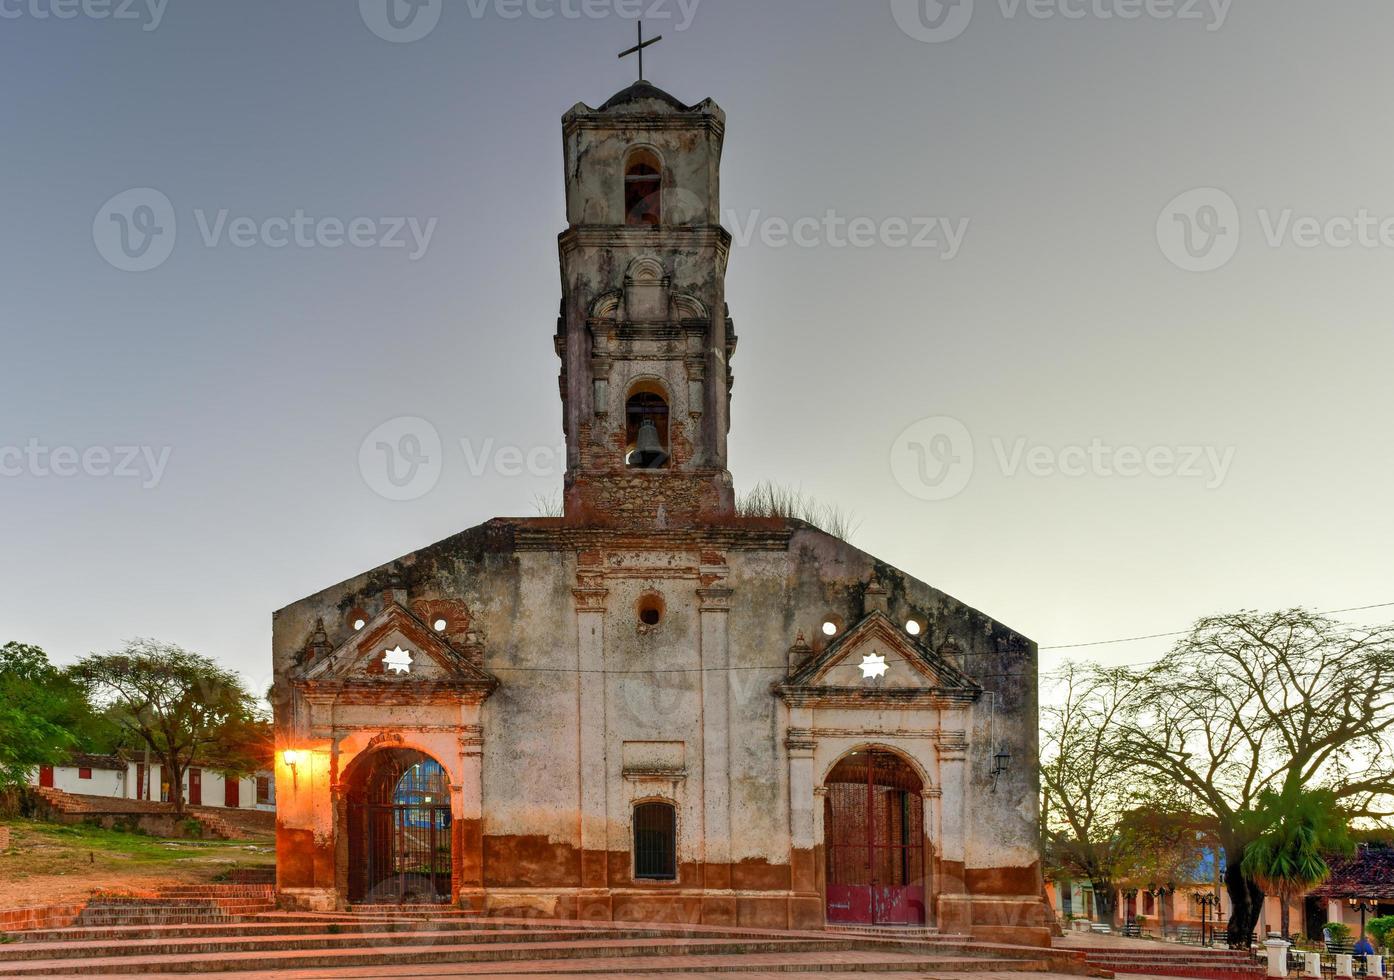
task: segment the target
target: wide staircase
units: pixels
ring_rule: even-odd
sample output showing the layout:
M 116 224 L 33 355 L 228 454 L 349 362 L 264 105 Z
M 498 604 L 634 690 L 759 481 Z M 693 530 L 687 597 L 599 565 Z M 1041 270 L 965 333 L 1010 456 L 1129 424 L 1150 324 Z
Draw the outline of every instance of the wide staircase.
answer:
M 96 892 L 79 916 L 73 928 L 81 929 L 97 927 L 142 927 L 221 924 L 235 923 L 245 917 L 274 909 L 274 888 L 269 885 L 210 885 L 170 885 L 153 892 Z
M 32 792 L 48 807 L 57 813 L 77 817 L 90 817 L 115 815 L 168 814 L 173 812 L 173 804 L 156 801 L 73 794 L 51 787 L 35 787 Z M 220 811 L 215 808 L 187 806 L 184 816 L 199 823 L 204 838 L 229 840 L 246 838 L 258 832 L 252 828 L 268 823 L 264 832 L 270 832 L 268 817 L 275 816 L 257 811 Z
M 926 973 L 1041 972 L 1088 974 L 1083 957 L 1076 953 L 977 943 L 948 937 L 880 936 L 667 924 L 635 924 L 487 918 L 449 911 L 382 907 L 343 914 L 269 913 L 242 915 L 229 911 L 230 895 L 211 899 L 223 916 L 208 906 L 148 906 L 124 922 L 84 921 L 70 928 L 12 934 L 14 941 L 0 946 L 0 978 L 216 976 L 229 980 L 278 977 L 424 978 L 565 975 L 638 978 L 672 974 L 729 976 L 775 974 L 785 977 L 923 977 Z M 208 896 L 161 899 L 161 903 L 205 900 Z
M 1117 974 L 1140 974 L 1160 976 L 1200 978 L 1204 980 L 1249 980 L 1266 976 L 1265 966 L 1255 962 L 1247 952 L 1224 949 L 1193 947 L 1157 942 L 1148 944 L 1140 943 L 1135 946 L 1070 946 L 1073 950 L 1083 953 L 1089 966 Z

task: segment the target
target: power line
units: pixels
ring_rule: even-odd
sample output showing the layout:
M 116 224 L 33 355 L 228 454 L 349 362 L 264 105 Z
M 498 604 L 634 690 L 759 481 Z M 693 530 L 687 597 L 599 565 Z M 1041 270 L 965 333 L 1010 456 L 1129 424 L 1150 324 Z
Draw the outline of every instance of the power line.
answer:
M 764 665 L 730 664 L 722 667 L 611 669 L 605 668 L 494 666 L 488 667 L 492 672 L 620 676 L 649 676 L 669 674 L 700 674 L 745 671 L 766 671 L 784 673 L 788 671 L 787 665 L 772 664 Z M 1177 631 L 1099 641 L 1039 647 L 1042 652 L 1095 647 L 1189 635 L 1191 630 Z M 1316 615 L 1334 615 L 1388 608 L 1394 608 L 1394 601 L 1355 607 L 1321 611 Z M 992 673 L 980 674 L 973 671 L 974 680 L 999 679 L 1013 679 L 1025 676 L 1019 673 Z M 912 663 L 904 658 L 886 657 L 887 666 Z M 963 651 L 964 659 L 976 655 L 986 655 L 973 651 Z
M 1040 651 L 1078 649 L 1174 637 L 1188 635 L 1192 630 L 1177 631 L 1099 641 L 1047 646 L 1040 647 Z M 1334 615 L 1394 607 L 1394 602 L 1383 603 L 1340 609 L 1321 611 L 1316 615 Z
M 645 676 L 675 674 L 687 675 L 744 671 L 767 671 L 788 674 L 787 665 L 743 665 L 735 664 L 721 667 L 612 669 L 602 668 L 553 667 L 553 668 L 491 665 L 486 668 L 493 673 L 531 673 L 565 675 Z M 1026 676 L 1020 673 L 973 673 L 973 679 L 978 680 L 986 678 L 1016 678 Z M 886 666 L 917 663 L 925 667 L 923 662 L 896 657 L 885 657 Z M 849 663 L 845 666 L 857 667 L 857 664 Z

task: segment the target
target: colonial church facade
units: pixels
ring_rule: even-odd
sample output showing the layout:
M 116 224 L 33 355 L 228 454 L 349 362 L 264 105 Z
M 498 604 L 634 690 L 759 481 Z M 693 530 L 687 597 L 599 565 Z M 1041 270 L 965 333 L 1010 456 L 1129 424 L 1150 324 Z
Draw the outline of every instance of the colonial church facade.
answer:
M 1047 943 L 1037 837 L 1036 646 L 1022 635 L 835 537 L 797 520 L 738 517 L 726 458 L 736 336 L 723 290 L 731 239 L 719 220 L 719 176 L 726 117 L 710 100 L 691 107 L 642 81 L 595 109 L 579 104 L 564 116 L 568 228 L 559 238 L 563 296 L 555 341 L 568 456 L 563 518 L 494 520 L 284 607 L 275 616 L 278 895 L 286 907 L 322 909 L 420 902 L 448 903 L 485 914 L 819 929 L 836 922 L 927 926 L 984 939 Z

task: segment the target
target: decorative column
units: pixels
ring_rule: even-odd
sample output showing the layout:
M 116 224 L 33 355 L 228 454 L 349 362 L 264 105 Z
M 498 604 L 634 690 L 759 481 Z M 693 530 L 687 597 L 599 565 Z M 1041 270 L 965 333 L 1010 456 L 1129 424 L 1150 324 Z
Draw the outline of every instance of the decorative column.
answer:
M 788 752 L 789 778 L 791 848 L 796 851 L 801 849 L 811 851 L 817 844 L 814 825 L 815 781 L 814 752 L 816 744 L 811 725 L 812 710 L 805 707 L 790 708 L 790 721 L 785 743 Z M 808 890 L 795 883 L 795 890 Z
M 482 725 L 466 722 L 461 725 L 458 741 L 459 746 L 458 767 L 460 782 L 452 787 L 452 850 L 454 857 L 452 872 L 455 901 L 462 908 L 484 911 L 484 892 L 482 786 L 483 738 Z M 477 719 L 479 704 L 464 707 L 465 712 Z
M 732 590 L 722 585 L 727 569 L 722 565 L 702 566 L 702 581 L 712 584 L 698 590 L 700 623 L 700 649 L 702 717 L 701 751 L 702 755 L 703 863 L 702 887 L 709 890 L 731 888 L 731 866 L 730 725 L 729 618 Z M 736 924 L 736 911 L 734 898 L 703 899 L 703 921 L 710 924 Z
M 348 908 L 349 890 L 349 870 L 350 862 L 347 788 L 343 782 L 340 761 L 340 748 L 346 734 L 343 730 L 333 729 L 331 735 L 328 772 L 333 831 L 334 860 L 333 881 L 336 907 L 342 909 Z
M 824 926 L 825 908 L 819 881 L 817 855 L 819 815 L 826 790 L 816 786 L 815 754 L 816 742 L 812 729 L 813 709 L 806 707 L 790 707 L 789 712 L 790 721 L 785 743 L 789 761 L 790 850 L 791 889 L 794 894 L 791 899 L 789 928 L 815 929 Z
M 577 658 L 578 678 L 577 730 L 579 763 L 579 832 L 581 852 L 581 888 L 607 888 L 608 875 L 606 731 L 605 622 L 607 592 L 598 568 L 600 557 L 595 555 L 596 572 L 581 574 L 581 586 L 573 590 L 576 603 L 578 638 Z
M 964 821 L 967 794 L 966 741 L 961 736 L 953 741 L 941 739 L 938 749 L 942 796 L 938 805 L 940 861 L 938 920 L 940 929 L 948 933 L 971 934 L 971 904 L 965 880 L 966 846 Z
M 938 918 L 938 907 L 937 896 L 943 889 L 942 852 L 942 789 L 938 786 L 927 786 L 922 789 L 924 831 L 924 890 L 928 925 L 936 925 Z
M 1287 958 L 1289 948 L 1291 944 L 1280 938 L 1268 938 L 1265 942 L 1267 961 L 1267 976 L 1271 978 L 1280 978 L 1284 980 L 1289 974 Z M 1351 976 L 1348 962 L 1346 972 L 1342 974 L 1338 956 L 1337 976 Z

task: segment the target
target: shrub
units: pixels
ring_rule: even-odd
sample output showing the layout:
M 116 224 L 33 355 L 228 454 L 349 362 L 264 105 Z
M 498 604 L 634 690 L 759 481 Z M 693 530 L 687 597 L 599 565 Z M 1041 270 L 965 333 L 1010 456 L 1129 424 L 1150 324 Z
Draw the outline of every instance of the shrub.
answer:
M 1388 947 L 1394 940 L 1394 914 L 1370 919 L 1367 923 L 1367 932 L 1376 946 L 1382 948 Z
M 1329 922 L 1325 927 L 1331 937 L 1331 944 L 1336 945 L 1345 946 L 1351 943 L 1352 930 L 1345 923 Z
M 180 831 L 180 836 L 187 838 L 201 839 L 203 835 L 203 825 L 196 819 L 190 818 L 181 821 L 179 825 Z

